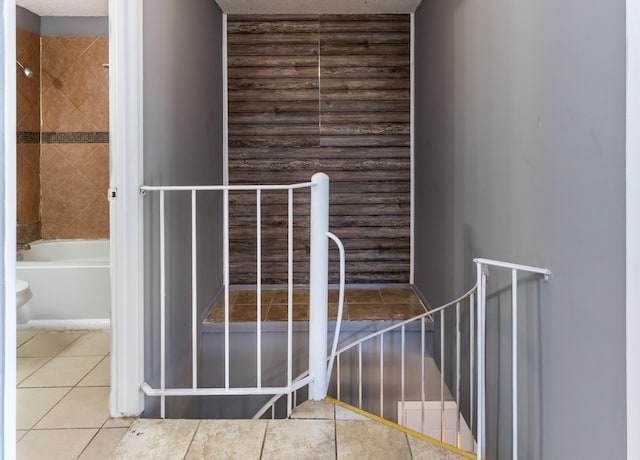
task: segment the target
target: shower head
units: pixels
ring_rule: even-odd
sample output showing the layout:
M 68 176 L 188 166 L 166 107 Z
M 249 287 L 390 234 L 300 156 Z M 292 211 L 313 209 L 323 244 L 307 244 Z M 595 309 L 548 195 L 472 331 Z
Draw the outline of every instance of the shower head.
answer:
M 17 65 L 22 69 L 22 71 L 27 78 L 31 78 L 34 76 L 33 72 L 30 68 L 26 67 L 18 61 L 16 60 Z

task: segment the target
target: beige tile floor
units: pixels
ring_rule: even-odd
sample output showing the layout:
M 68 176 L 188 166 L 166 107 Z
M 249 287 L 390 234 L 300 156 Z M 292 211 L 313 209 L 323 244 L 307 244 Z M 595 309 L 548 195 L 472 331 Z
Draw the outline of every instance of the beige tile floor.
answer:
M 290 420 L 136 420 L 113 453 L 113 460 L 146 459 L 166 458 L 171 459 L 210 459 L 217 458 L 251 460 L 305 459 L 390 459 L 451 460 L 462 459 L 466 457 L 357 414 L 337 405 L 325 401 L 313 403 L 306 402 L 294 411 Z
M 411 318 L 425 312 L 425 309 L 411 287 L 400 287 L 398 288 L 346 288 L 345 293 L 345 303 L 343 311 L 343 319 L 347 321 L 372 320 L 403 320 Z M 257 314 L 255 289 L 232 289 L 229 296 L 230 312 L 230 321 L 235 322 L 256 321 Z M 261 296 L 261 320 L 266 321 L 287 321 L 288 297 L 287 289 L 263 289 Z M 294 289 L 293 298 L 293 321 L 308 321 L 308 289 Z M 207 322 L 224 322 L 224 298 L 220 298 L 214 306 L 207 317 Z M 335 319 L 337 312 L 338 293 L 337 289 L 329 289 L 329 319 Z
M 105 331 L 85 332 L 56 332 L 20 330 L 17 339 L 17 458 L 32 460 L 42 459 L 53 460 L 78 459 L 108 459 L 134 419 L 110 419 L 108 407 L 110 378 L 109 355 L 109 333 Z

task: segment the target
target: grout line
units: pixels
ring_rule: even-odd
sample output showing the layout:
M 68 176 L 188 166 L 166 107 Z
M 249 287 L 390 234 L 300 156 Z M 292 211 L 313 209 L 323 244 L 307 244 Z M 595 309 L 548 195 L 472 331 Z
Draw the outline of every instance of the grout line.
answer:
M 78 455 L 77 458 L 80 458 L 87 448 L 93 441 L 101 430 L 101 428 L 100 428 L 96 430 L 96 432 L 87 443 L 82 450 Z
M 407 433 L 403 433 L 405 438 L 405 442 L 406 442 L 409 453 L 409 455 L 411 459 L 412 460 L 414 459 L 414 457 L 409 440 L 408 435 Z
M 265 445 L 266 441 L 267 432 L 269 427 L 269 420 L 267 420 L 265 424 L 265 428 L 264 430 L 262 443 L 260 452 L 259 457 L 259 459 L 262 459 Z
M 183 458 L 184 460 L 187 456 L 193 444 L 193 442 L 200 428 L 202 421 L 198 419 L 198 423 L 189 443 L 189 445 L 186 450 L 184 454 Z

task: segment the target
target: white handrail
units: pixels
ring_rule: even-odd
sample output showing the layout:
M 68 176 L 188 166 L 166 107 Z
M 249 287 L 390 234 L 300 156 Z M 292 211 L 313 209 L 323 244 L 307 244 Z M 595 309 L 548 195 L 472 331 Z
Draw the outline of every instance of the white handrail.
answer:
M 284 185 L 211 185 L 189 186 L 152 186 L 144 185 L 140 186 L 140 192 L 153 191 L 225 191 L 235 191 L 278 190 L 292 190 L 304 188 L 308 188 L 314 185 L 313 181 L 312 182 L 299 183 Z
M 338 310 L 336 319 L 336 323 L 332 348 L 329 359 L 329 363 L 327 369 L 327 388 L 328 388 L 333 368 L 335 356 L 339 338 L 343 316 L 345 284 L 345 251 L 343 243 L 335 234 L 328 232 L 327 236 L 335 242 L 339 250 L 340 262 L 340 278 L 339 291 Z

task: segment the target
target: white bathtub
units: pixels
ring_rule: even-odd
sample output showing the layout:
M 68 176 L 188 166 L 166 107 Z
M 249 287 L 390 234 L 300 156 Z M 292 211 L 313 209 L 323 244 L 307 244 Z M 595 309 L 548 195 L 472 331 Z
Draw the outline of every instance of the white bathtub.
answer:
M 85 329 L 108 328 L 110 324 L 110 279 L 109 240 L 47 240 L 31 243 L 31 250 L 19 250 L 17 266 L 17 278 L 28 281 L 34 297 L 18 311 L 18 327 L 27 327 L 57 329 Z

